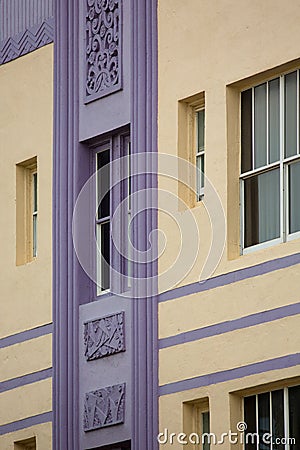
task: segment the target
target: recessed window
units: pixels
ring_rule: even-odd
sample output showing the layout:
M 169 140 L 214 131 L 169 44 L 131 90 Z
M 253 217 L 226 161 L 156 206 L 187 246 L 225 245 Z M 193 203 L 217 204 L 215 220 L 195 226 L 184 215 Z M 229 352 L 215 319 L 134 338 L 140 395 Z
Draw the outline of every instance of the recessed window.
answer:
M 245 450 L 284 450 L 288 448 L 291 450 L 297 450 L 300 440 L 300 386 L 286 388 L 251 396 L 244 398 L 244 421 L 247 425 L 245 436 Z
M 300 198 L 298 194 L 300 187 L 299 110 L 299 69 L 253 87 L 241 93 L 241 176 L 242 232 L 242 248 L 244 253 L 250 250 L 300 237 Z
M 129 278 L 130 280 L 131 268 L 129 261 L 129 226 L 131 215 L 131 208 L 130 199 L 131 189 L 130 166 L 130 142 L 129 135 L 118 135 L 113 137 L 105 143 L 96 147 L 95 168 L 97 173 L 96 180 L 96 203 L 97 211 L 95 219 L 97 247 L 96 256 L 96 270 L 97 284 L 96 294 L 100 295 L 111 290 L 113 285 L 114 290 L 121 290 L 130 287 Z M 112 226 L 119 228 L 115 231 L 121 236 L 121 248 L 116 248 L 115 244 L 112 239 Z M 113 221 L 113 217 L 116 209 L 121 204 L 122 217 L 121 221 Z M 119 280 L 115 280 L 112 272 L 120 274 Z M 122 276 L 126 277 L 127 281 L 126 286 L 124 285 Z M 114 163 L 119 159 L 119 164 Z M 115 269 L 113 272 L 111 268 Z
M 33 260 L 37 257 L 38 249 L 38 183 L 37 158 L 35 157 L 16 165 L 16 250 L 16 261 L 17 265 L 24 264 Z
M 19 441 L 14 443 L 14 450 L 36 450 L 36 438 L 34 437 L 31 438 Z

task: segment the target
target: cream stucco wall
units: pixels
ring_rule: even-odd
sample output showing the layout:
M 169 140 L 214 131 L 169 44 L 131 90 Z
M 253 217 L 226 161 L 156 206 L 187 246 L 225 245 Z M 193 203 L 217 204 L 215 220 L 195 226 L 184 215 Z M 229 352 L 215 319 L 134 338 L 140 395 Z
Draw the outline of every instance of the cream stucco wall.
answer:
M 0 326 L 0 337 L 4 337 L 27 329 L 51 322 L 51 232 L 52 224 L 51 197 L 52 175 L 52 149 L 53 45 L 48 45 L 0 67 L 0 148 L 2 156 L 2 163 L 0 167 L 0 201 L 4 208 L 0 218 L 0 240 L 1 249 L 0 268 L 1 278 L 0 295 L 1 303 Z M 38 257 L 33 261 L 27 264 L 16 266 L 16 164 L 29 159 L 37 155 L 38 173 Z
M 215 261 L 215 269 L 210 275 L 219 275 L 299 252 L 300 248 L 299 239 L 240 256 L 239 247 L 240 238 L 239 185 L 240 134 L 239 99 L 240 90 L 288 70 L 300 67 L 300 49 L 298 43 L 300 35 L 300 4 L 294 0 L 287 6 L 280 1 L 192 0 L 185 2 L 178 0 L 158 0 L 158 152 L 190 159 L 189 137 L 190 117 L 184 100 L 195 101 L 197 94 L 205 93 L 205 171 L 220 199 L 224 211 L 226 243 L 221 259 Z M 159 382 L 161 386 L 236 368 L 299 352 L 299 314 L 277 320 L 161 349 L 159 353 Z M 198 329 L 299 302 L 299 286 L 300 266 L 296 265 L 201 292 L 177 298 L 159 303 L 159 338 L 165 338 Z M 300 370 L 298 366 L 273 370 L 235 380 L 161 396 L 159 406 L 161 431 L 168 427 L 169 432 L 191 431 L 193 422 L 185 402 L 196 402 L 205 398 L 209 399 L 211 431 L 220 434 L 231 429 L 236 431 L 236 424 L 243 418 L 242 397 L 245 393 L 265 391 L 275 386 L 287 386 L 294 383 L 299 384 Z M 211 224 L 206 208 L 213 199 L 205 193 L 203 203 L 189 203 L 188 196 L 184 197 L 188 202 L 185 208 L 178 204 L 172 211 L 173 220 L 164 212 L 170 207 L 161 200 L 162 209 L 159 213 L 159 227 L 170 240 L 159 261 L 159 274 L 171 272 L 173 288 L 199 281 L 202 268 L 209 249 L 211 235 Z M 187 243 L 192 247 L 192 229 L 183 218 L 192 212 L 199 229 L 200 247 L 196 262 L 181 259 L 186 266 L 185 278 L 178 270 L 178 278 L 170 268 L 174 267 L 180 244 L 181 233 L 188 236 Z M 178 198 L 178 183 L 160 175 L 158 188 L 170 190 Z M 164 449 L 202 448 L 175 444 L 160 445 Z M 166 277 L 160 278 L 160 291 L 167 289 Z M 212 220 L 213 230 L 220 234 L 220 223 Z M 221 448 L 242 448 L 229 445 L 228 440 Z M 174 178 L 181 172 L 174 167 Z M 185 225 L 178 229 L 179 218 Z M 161 163 L 161 174 L 165 163 Z
M 159 152 L 177 156 L 178 152 L 178 136 L 184 135 L 187 124 L 179 118 L 179 101 L 205 91 L 206 127 L 206 174 L 216 190 L 222 202 L 228 224 L 226 231 L 227 243 L 220 264 L 216 266 L 215 275 L 300 251 L 300 240 L 279 245 L 239 257 L 239 203 L 238 195 L 229 193 L 233 189 L 238 190 L 236 165 L 239 155 L 235 148 L 239 146 L 238 123 L 229 130 L 228 110 L 232 97 L 231 86 L 243 79 L 245 84 L 251 84 L 251 78 L 260 73 L 267 73 L 261 77 L 268 78 L 267 72 L 282 65 L 287 65 L 286 68 L 299 67 L 299 32 L 300 7 L 297 1 L 291 1 L 288 8 L 279 0 L 256 1 L 219 0 L 212 2 L 208 0 L 191 0 L 187 3 L 179 0 L 160 0 L 158 8 L 158 116 L 158 142 Z M 172 224 L 162 211 L 159 215 L 159 226 L 169 238 L 168 247 L 160 259 L 160 273 L 168 270 L 174 263 L 178 246 L 178 234 L 175 222 Z M 202 205 L 197 204 L 195 211 L 202 243 L 207 244 L 211 237 L 209 220 Z M 206 247 L 199 254 L 197 262 L 190 265 L 187 275 L 183 280 L 179 277 L 177 285 L 183 285 L 199 280 L 201 270 L 205 257 Z M 177 185 L 160 176 L 159 187 L 163 189 L 166 185 L 177 196 Z M 240 82 L 236 89 L 240 89 L 244 82 Z M 185 228 L 182 232 L 189 234 L 189 229 Z M 162 280 L 161 290 L 166 286 Z M 275 69 L 275 73 L 280 73 L 281 69 Z
M 52 138 L 53 116 L 53 45 L 51 44 L 10 62 L 0 66 L 0 149 L 2 157 L 0 168 L 0 202 L 3 208 L 0 218 L 0 245 L 1 249 L 0 264 L 0 339 L 12 336 L 18 333 L 51 323 L 52 319 L 51 277 L 52 269 L 51 255 L 52 241 L 51 233 L 52 225 Z M 10 429 L 20 430 L 4 434 L 0 431 L 0 448 L 4 450 L 13 450 L 15 442 L 36 436 L 37 449 L 51 450 L 51 422 L 27 428 L 18 421 L 52 411 L 52 382 L 50 378 L 28 384 L 21 381 L 23 376 L 39 372 L 52 367 L 52 334 L 46 335 L 14 343 L 8 339 L 0 350 L 1 367 L 0 372 L 0 382 L 5 382 L 5 389 L 0 395 L 0 425 L 11 424 Z M 37 158 L 38 184 L 38 256 L 30 262 L 18 265 L 16 260 L 17 224 L 17 190 L 16 165 L 35 157 Z M 10 380 L 18 387 L 10 388 Z

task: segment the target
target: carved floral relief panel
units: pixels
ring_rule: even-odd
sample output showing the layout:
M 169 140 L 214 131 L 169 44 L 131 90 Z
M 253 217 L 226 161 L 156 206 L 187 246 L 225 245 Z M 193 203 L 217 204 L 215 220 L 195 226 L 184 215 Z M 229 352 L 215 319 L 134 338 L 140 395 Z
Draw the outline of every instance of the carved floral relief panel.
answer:
M 86 83 L 85 87 L 86 93 L 86 102 L 100 98 L 121 89 L 122 85 L 121 74 L 121 45 L 122 33 L 121 29 L 122 19 L 121 15 L 122 11 L 122 0 L 87 0 L 86 27 Z

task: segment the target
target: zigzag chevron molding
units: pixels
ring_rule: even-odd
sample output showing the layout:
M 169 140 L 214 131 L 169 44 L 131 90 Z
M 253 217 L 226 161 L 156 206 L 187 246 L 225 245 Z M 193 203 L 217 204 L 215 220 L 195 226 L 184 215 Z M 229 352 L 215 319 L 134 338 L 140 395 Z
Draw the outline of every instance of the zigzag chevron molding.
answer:
M 53 42 L 54 36 L 54 18 L 49 18 L 42 22 L 42 23 L 24 31 L 24 32 L 13 37 L 7 39 L 0 43 L 0 65 L 8 62 L 26 54 L 35 50 L 49 43 Z

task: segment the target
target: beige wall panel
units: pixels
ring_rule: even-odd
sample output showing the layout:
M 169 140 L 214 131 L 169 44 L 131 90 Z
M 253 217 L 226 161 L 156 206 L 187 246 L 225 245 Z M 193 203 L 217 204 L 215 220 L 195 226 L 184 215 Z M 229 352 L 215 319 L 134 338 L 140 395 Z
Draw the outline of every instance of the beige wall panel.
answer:
M 14 450 L 14 442 L 24 440 L 36 436 L 37 448 L 39 450 L 52 450 L 52 423 L 48 422 L 48 423 L 38 425 L 0 436 L 0 446 L 1 450 Z
M 0 373 L 0 382 L 9 379 L 19 377 L 23 375 L 42 370 L 51 367 L 52 363 L 52 335 L 50 334 L 31 340 L 0 349 L 1 372 Z
M 225 321 L 232 320 L 255 313 L 299 302 L 300 300 L 298 285 L 300 273 L 300 265 L 272 272 L 261 276 L 249 278 L 242 281 L 188 296 L 165 302 L 159 303 L 159 336 L 162 338 Z
M 53 76 L 53 45 L 50 44 L 0 67 L 0 151 L 3 156 L 0 171 L 0 201 L 5 207 L 5 211 L 0 218 L 1 253 L 3 257 L 0 264 L 1 282 L 0 297 L 1 301 L 0 328 L 1 338 L 51 321 L 51 230 L 52 226 L 51 211 L 52 157 Z M 30 263 L 16 267 L 16 164 L 26 160 L 37 155 L 38 176 L 38 257 Z
M 295 0 L 290 1 L 288 9 L 280 0 L 260 2 L 260 0 L 239 2 L 235 0 L 226 1 L 192 0 L 187 3 L 178 0 L 159 0 L 159 20 L 158 67 L 159 71 L 158 136 L 159 152 L 177 155 L 178 149 L 178 101 L 205 90 L 206 123 L 206 173 L 222 200 L 224 210 L 227 211 L 227 194 L 228 174 L 232 174 L 228 167 L 226 86 L 232 83 L 300 58 L 300 53 L 298 44 L 299 36 L 300 4 Z M 288 243 L 261 250 L 241 257 L 237 255 L 229 261 L 228 257 L 232 252 L 226 247 L 221 262 L 216 269 L 215 275 L 249 266 L 300 251 L 300 239 Z M 178 276 L 177 286 L 198 281 L 204 258 L 202 254 L 184 279 Z M 173 254 L 171 250 L 160 260 L 159 271 L 164 271 L 172 262 Z M 239 214 L 236 205 L 229 205 L 230 214 Z M 160 212 L 159 217 L 159 225 L 163 230 L 166 225 Z M 200 232 L 204 242 L 209 238 L 205 229 Z M 160 177 L 159 186 L 165 186 Z M 171 237 L 173 232 L 168 228 L 168 232 Z M 164 282 L 159 288 L 164 291 Z M 172 239 L 169 244 L 172 248 Z
M 161 385 L 206 374 L 214 373 L 228 369 L 242 366 L 265 360 L 299 352 L 300 341 L 299 326 L 299 316 L 294 316 L 265 324 L 243 329 L 197 341 L 192 342 L 160 350 L 159 355 L 159 383 Z
M 6 391 L 0 394 L 0 425 L 8 423 L 36 415 L 46 412 L 51 411 L 52 407 L 51 395 L 52 393 L 52 379 L 48 379 L 20 387 L 12 390 Z
M 254 392 L 263 392 L 275 387 L 280 388 L 291 385 L 300 384 L 300 366 L 280 370 L 276 370 L 218 384 L 180 392 L 169 395 L 161 396 L 159 400 L 159 432 L 163 432 L 167 428 L 169 435 L 173 432 L 177 434 L 181 432 L 186 432 L 190 433 L 191 424 L 184 424 L 183 415 L 183 402 L 193 402 L 208 397 L 209 401 L 211 417 L 211 432 L 216 433 L 219 438 L 222 433 L 228 432 L 230 428 L 235 433 L 237 430 L 236 426 L 238 422 L 243 420 L 241 402 L 242 396 L 246 393 L 250 394 L 250 389 Z M 197 448 L 196 446 L 189 447 L 180 445 L 175 439 L 173 444 L 168 443 L 160 446 L 160 449 L 169 450 L 173 449 L 177 450 Z M 237 445 L 229 446 L 227 440 L 221 446 L 227 450 L 230 448 L 241 450 Z M 220 448 L 220 444 L 216 447 L 211 446 L 211 448 Z M 199 433 L 199 429 L 194 431 Z

